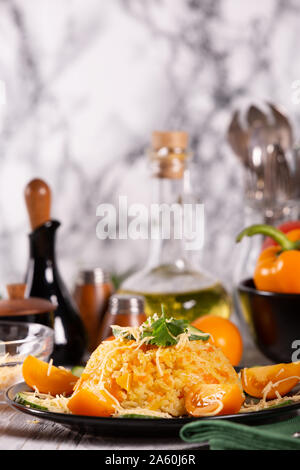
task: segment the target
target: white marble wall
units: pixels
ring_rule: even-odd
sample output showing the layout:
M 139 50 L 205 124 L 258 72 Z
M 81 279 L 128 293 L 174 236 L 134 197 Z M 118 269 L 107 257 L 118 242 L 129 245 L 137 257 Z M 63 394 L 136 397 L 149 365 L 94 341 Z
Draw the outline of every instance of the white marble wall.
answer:
M 243 223 L 242 172 L 236 159 L 226 144 L 225 135 L 232 111 L 245 97 L 267 99 L 285 106 L 293 122 L 297 136 L 300 119 L 300 107 L 291 100 L 293 80 L 300 79 L 299 40 L 300 2 L 296 0 L 72 0 L 0 0 L 0 80 L 6 83 L 7 105 L 0 105 L 0 280 L 2 284 L 21 279 L 26 268 L 28 252 L 27 234 L 29 227 L 23 196 L 24 187 L 31 178 L 38 176 L 46 179 L 53 190 L 53 216 L 63 222 L 58 241 L 59 264 L 70 285 L 80 266 L 100 265 L 110 270 L 121 272 L 144 261 L 148 249 L 144 242 L 99 241 L 96 237 L 96 207 L 101 202 L 112 202 L 120 194 L 128 195 L 130 201 L 147 200 L 146 167 L 143 155 L 153 129 L 182 128 L 191 134 L 191 146 L 196 155 L 198 175 L 194 178 L 199 198 L 205 203 L 207 226 L 204 264 L 229 282 L 231 277 L 233 238 Z

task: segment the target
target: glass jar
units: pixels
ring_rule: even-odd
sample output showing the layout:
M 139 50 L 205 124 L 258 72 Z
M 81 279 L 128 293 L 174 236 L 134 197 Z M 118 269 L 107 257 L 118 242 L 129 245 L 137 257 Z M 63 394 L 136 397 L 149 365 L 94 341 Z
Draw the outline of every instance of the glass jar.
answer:
M 135 326 L 139 326 L 146 320 L 146 316 L 144 312 L 145 303 L 144 302 L 144 298 L 140 296 L 136 296 L 120 294 L 116 294 L 111 297 L 109 301 L 109 307 L 104 317 L 99 336 L 98 343 L 108 338 L 112 333 L 111 325 L 118 325 L 123 327 L 128 326 L 134 327 Z

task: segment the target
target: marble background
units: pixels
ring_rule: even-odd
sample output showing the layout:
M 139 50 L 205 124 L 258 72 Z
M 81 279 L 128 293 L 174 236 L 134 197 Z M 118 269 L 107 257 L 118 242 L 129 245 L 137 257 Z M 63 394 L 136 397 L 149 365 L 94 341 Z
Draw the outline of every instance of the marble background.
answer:
M 101 241 L 96 238 L 96 208 L 99 203 L 114 202 L 119 194 L 127 195 L 131 202 L 147 201 L 149 192 L 145 152 L 153 129 L 181 128 L 189 132 L 196 161 L 194 182 L 199 201 L 204 202 L 206 215 L 206 242 L 202 263 L 229 284 L 232 280 L 234 236 L 242 226 L 244 217 L 242 168 L 226 143 L 226 131 L 234 108 L 246 99 L 268 99 L 285 107 L 293 123 L 296 139 L 299 133 L 300 107 L 292 98 L 292 83 L 300 78 L 300 62 L 298 58 L 300 2 L 296 0 L 104 0 L 0 0 L 0 284 L 22 280 L 27 265 L 29 223 L 25 208 L 23 192 L 26 184 L 33 177 L 45 178 L 53 190 L 52 216 L 63 223 L 58 239 L 59 265 L 70 287 L 80 267 L 100 265 L 109 270 L 120 273 L 144 262 L 149 248 L 146 243 L 114 240 Z

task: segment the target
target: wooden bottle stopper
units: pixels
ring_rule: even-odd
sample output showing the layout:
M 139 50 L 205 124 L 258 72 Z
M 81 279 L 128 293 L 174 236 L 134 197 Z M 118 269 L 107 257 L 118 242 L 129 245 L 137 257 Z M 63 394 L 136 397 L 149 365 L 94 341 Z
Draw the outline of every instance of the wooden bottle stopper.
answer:
M 16 283 L 12 284 L 7 284 L 6 287 L 8 295 L 10 300 L 20 299 L 24 299 L 25 294 L 26 284 L 25 283 L 21 283 L 19 284 Z
M 153 151 L 150 153 L 150 157 L 153 163 L 152 170 L 153 174 L 151 175 L 157 178 L 176 179 L 181 179 L 183 178 L 186 165 L 186 160 L 190 155 L 187 150 L 188 142 L 188 134 L 183 131 L 154 131 L 152 134 L 152 147 Z
M 25 189 L 25 199 L 30 221 L 31 227 L 33 231 L 35 229 L 46 222 L 50 220 L 51 198 L 51 191 L 47 183 L 40 179 L 32 179 L 28 184 Z

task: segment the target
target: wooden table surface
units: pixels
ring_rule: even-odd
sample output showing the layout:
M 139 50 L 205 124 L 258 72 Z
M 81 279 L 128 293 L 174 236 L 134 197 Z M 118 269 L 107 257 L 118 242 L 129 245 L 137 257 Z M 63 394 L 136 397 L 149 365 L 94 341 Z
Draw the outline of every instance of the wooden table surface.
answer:
M 71 431 L 61 425 L 44 420 L 37 420 L 28 415 L 16 410 L 5 404 L 0 404 L 0 450 L 113 450 L 166 449 L 170 450 L 181 449 L 189 449 L 198 448 L 199 444 L 186 444 L 178 438 L 128 438 L 124 437 L 120 438 L 105 436 L 92 436 Z

